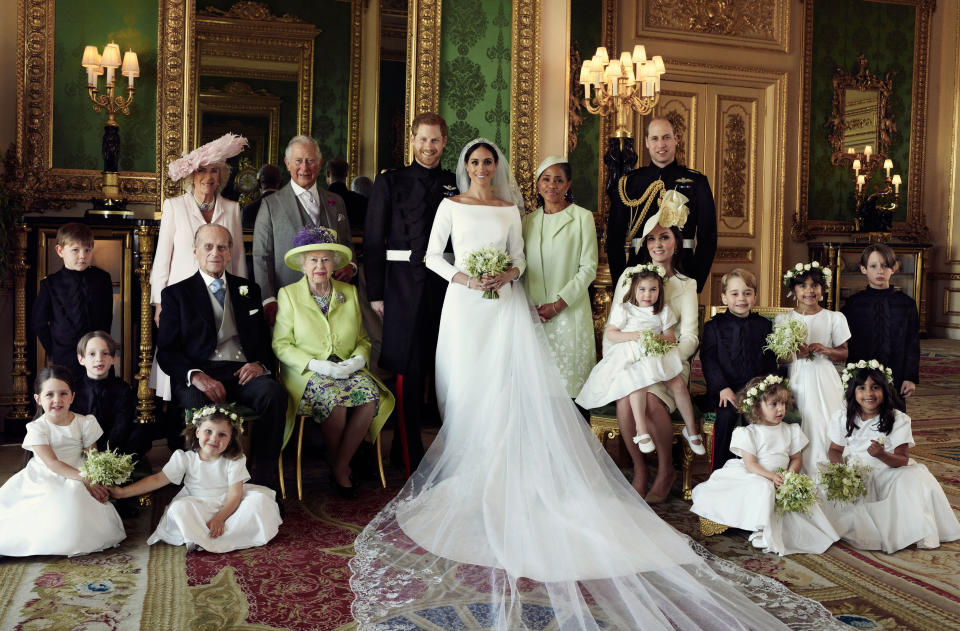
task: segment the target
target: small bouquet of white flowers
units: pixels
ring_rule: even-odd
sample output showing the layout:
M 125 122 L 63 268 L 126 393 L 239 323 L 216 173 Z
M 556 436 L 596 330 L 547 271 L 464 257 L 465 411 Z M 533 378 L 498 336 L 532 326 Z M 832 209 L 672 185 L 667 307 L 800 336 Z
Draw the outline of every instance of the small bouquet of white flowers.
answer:
M 465 271 L 472 277 L 479 278 L 485 274 L 496 275 L 507 271 L 511 265 L 511 259 L 506 252 L 492 246 L 487 246 L 472 251 L 467 254 L 465 261 Z M 499 299 L 499 295 L 496 290 L 485 290 L 482 298 L 493 299 Z
M 639 344 L 646 356 L 661 357 L 677 346 L 675 342 L 668 341 L 653 333 L 651 330 L 647 329 L 640 332 Z
M 820 463 L 820 484 L 826 491 L 827 500 L 843 502 L 854 502 L 867 493 L 866 483 L 865 482 L 869 469 L 865 466 L 840 463 Z
M 763 350 L 771 350 L 781 359 L 788 359 L 793 357 L 801 344 L 805 342 L 807 334 L 807 328 L 804 322 L 791 319 L 774 326 L 773 330 L 766 338 L 767 345 Z
M 83 463 L 79 470 L 81 477 L 91 484 L 100 484 L 106 486 L 118 486 L 129 480 L 134 468 L 133 456 L 129 454 L 121 454 L 117 451 L 108 449 L 100 452 L 94 449 L 86 451 Z
M 776 490 L 775 503 L 777 512 L 781 515 L 788 512 L 807 513 L 817 500 L 814 492 L 815 488 L 813 481 L 806 475 L 788 471 L 782 472 L 783 482 Z

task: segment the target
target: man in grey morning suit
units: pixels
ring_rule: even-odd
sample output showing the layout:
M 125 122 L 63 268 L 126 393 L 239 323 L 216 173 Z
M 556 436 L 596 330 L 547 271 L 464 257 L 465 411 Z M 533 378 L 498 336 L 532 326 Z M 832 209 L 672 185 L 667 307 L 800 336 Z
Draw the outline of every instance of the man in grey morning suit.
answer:
M 292 138 L 286 148 L 284 162 L 291 175 L 290 183 L 263 200 L 254 229 L 253 255 L 255 278 L 262 291 L 264 311 L 268 323 L 273 324 L 277 312 L 276 295 L 280 287 L 298 281 L 303 275 L 287 267 L 283 255 L 290 249 L 294 237 L 304 226 L 319 225 L 336 230 L 339 242 L 351 248 L 351 231 L 343 198 L 317 186 L 316 182 L 322 163 L 319 147 L 313 138 L 303 135 Z M 356 266 L 351 264 L 333 273 L 337 280 L 348 282 L 356 272 Z

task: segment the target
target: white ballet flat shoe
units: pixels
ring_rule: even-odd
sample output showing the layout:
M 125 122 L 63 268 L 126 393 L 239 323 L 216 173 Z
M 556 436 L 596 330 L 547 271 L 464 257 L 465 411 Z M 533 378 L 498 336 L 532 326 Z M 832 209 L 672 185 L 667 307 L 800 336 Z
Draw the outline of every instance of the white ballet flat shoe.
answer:
M 694 454 L 699 455 L 705 455 L 706 452 L 702 435 L 699 433 L 691 436 L 687 432 L 686 426 L 682 430 L 682 435 L 683 435 Z M 701 444 L 695 444 L 693 440 L 699 440 Z
M 767 545 L 765 539 L 763 531 L 757 531 L 752 533 L 749 539 L 753 547 L 760 549 L 766 548 Z
M 638 434 L 633 438 L 633 442 L 635 442 L 642 453 L 652 453 L 655 449 L 655 444 L 650 434 Z

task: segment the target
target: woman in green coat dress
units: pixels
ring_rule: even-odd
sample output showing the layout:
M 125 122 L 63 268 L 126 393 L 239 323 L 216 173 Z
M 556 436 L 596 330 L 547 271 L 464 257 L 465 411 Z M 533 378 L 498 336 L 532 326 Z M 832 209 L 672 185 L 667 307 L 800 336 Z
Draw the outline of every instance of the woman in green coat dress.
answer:
M 294 238 L 294 247 L 284 255 L 286 264 L 293 269 L 303 271 L 304 278 L 279 290 L 277 298 L 278 309 L 272 344 L 274 352 L 281 363 L 280 378 L 289 395 L 284 443 L 290 438 L 296 414 L 310 415 L 321 424 L 327 459 L 340 497 L 351 498 L 357 496 L 351 480 L 349 463 L 365 436 L 374 441 L 394 406 L 394 398 L 388 389 L 367 370 L 371 345 L 362 323 L 356 287 L 333 279 L 333 271 L 347 265 L 352 257 L 350 249 L 338 243 L 335 230 L 322 227 L 307 227 Z
M 523 277 L 526 293 L 535 304 L 549 344 L 565 381 L 567 393 L 575 399 L 596 361 L 593 321 L 588 289 L 595 278 L 598 260 L 597 236 L 593 213 L 573 203 L 570 193 L 571 169 L 565 158 L 552 156 L 545 159 L 537 168 L 538 209 L 524 216 L 522 224 L 527 270 Z

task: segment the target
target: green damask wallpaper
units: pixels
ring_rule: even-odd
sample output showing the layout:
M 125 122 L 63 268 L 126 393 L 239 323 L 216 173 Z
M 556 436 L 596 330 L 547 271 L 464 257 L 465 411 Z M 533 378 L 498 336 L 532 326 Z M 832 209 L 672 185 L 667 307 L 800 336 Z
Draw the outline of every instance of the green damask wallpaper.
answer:
M 576 149 L 569 152 L 568 158 L 572 169 L 573 181 L 571 189 L 576 201 L 580 206 L 595 211 L 598 198 L 599 178 L 599 143 L 600 117 L 590 114 L 581 106 L 580 115 L 585 117 L 578 133 L 578 141 Z M 599 45 L 602 36 L 601 27 L 601 13 L 596 0 L 571 0 L 571 46 L 578 51 L 581 59 L 589 59 Z M 574 80 L 579 79 L 579 67 L 571 68 L 571 74 L 576 73 Z M 577 97 L 582 98 L 584 90 L 578 85 Z
M 891 110 L 897 130 L 890 148 L 891 157 L 904 182 L 900 189 L 901 201 L 894 217 L 897 221 L 905 220 L 910 142 L 913 74 L 913 58 L 916 9 L 911 6 L 861 0 L 814 0 L 811 99 L 809 191 L 809 220 L 853 220 L 855 189 L 852 172 L 848 167 L 835 166 L 830 163 L 832 148 L 828 141 L 827 123 L 832 111 L 832 77 L 836 66 L 843 67 L 849 74 L 857 71 L 857 57 L 862 53 L 866 56 L 871 72 L 882 77 L 888 72 L 894 72 Z M 878 182 L 883 170 L 873 176 Z
M 449 126 L 448 144 L 442 162 L 445 168 L 455 170 L 459 154 L 465 143 L 479 135 L 494 141 L 509 158 L 511 55 L 511 20 L 512 6 L 510 0 L 443 0 L 441 13 L 440 88 L 439 100 L 440 112 Z
M 81 63 L 85 44 L 96 45 L 101 54 L 105 44 L 115 40 L 123 52 L 132 48 L 138 55 L 141 76 L 134 81 L 135 93 L 129 116 L 117 113 L 120 132 L 120 171 L 156 172 L 156 76 L 158 24 L 158 4 L 153 0 L 72 0 L 57 2 L 55 9 L 53 127 L 52 168 L 103 170 L 101 144 L 106 112 L 95 113 L 87 92 L 87 74 Z M 118 68 L 117 93 L 126 96 L 127 79 L 119 76 Z M 99 81 L 100 91 L 104 93 L 105 75 Z
M 349 67 L 351 55 L 350 44 L 350 25 L 351 3 L 340 0 L 260 0 L 275 15 L 291 14 L 319 27 L 322 31 L 315 40 L 313 110 L 311 135 L 317 140 L 325 160 L 334 157 L 346 157 L 349 122 Z M 197 6 L 201 9 L 210 6 L 225 10 L 236 4 L 237 0 L 198 0 Z M 281 156 L 289 136 L 284 137 L 285 124 L 295 126 L 296 122 L 281 120 Z

